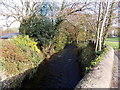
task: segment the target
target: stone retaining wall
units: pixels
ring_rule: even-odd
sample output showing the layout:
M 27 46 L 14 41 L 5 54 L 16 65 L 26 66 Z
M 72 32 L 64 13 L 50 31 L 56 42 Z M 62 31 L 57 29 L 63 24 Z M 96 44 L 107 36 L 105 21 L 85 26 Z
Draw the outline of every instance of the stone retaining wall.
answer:
M 28 76 L 29 76 L 29 74 L 33 71 L 31 70 L 27 70 L 26 72 L 22 73 L 21 73 L 18 75 L 16 75 L 12 77 L 10 77 L 4 80 L 0 81 L 0 90 L 4 90 L 12 88 L 19 87 L 22 81 Z
M 109 50 L 106 54 L 104 58 L 103 56 L 103 61 L 100 62 L 97 66 L 93 67 L 93 68 L 89 73 L 85 75 L 81 81 L 79 82 L 75 88 L 75 89 L 80 88 L 110 88 L 111 81 L 112 77 L 112 72 L 114 57 L 114 49 L 113 48 L 109 46 L 109 48 L 108 46 Z
M 0 82 L 0 90 L 8 89 L 9 88 L 13 88 L 20 84 L 23 79 L 24 79 L 25 75 L 26 74 L 20 74 L 20 75 L 12 77 Z

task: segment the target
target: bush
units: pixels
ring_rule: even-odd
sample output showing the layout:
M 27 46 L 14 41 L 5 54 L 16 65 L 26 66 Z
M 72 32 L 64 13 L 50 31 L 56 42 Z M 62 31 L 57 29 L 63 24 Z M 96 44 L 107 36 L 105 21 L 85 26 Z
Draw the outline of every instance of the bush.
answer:
M 3 69 L 4 70 L 5 70 L 8 76 L 12 76 L 18 74 L 27 70 L 33 68 L 37 67 L 43 59 L 44 58 L 42 54 L 41 55 L 41 51 L 37 48 L 36 44 L 38 43 L 34 42 L 34 40 L 30 39 L 29 36 L 18 36 L 18 37 L 12 40 L 5 40 L 2 44 L 1 50 L 2 50 L 1 58 L 0 62 L 2 63 Z
M 3 42 L 2 53 L 3 58 L 4 57 L 7 62 L 12 62 L 10 63 L 15 62 L 19 62 L 20 61 L 21 62 L 25 60 L 25 58 L 23 56 L 24 54 L 19 47 L 16 46 L 13 42 L 9 41 L 5 41 Z
M 20 51 L 22 50 L 16 46 L 13 42 L 9 41 L 8 42 L 7 40 L 2 43 L 3 44 L 2 49 L 2 55 L 1 53 L 2 58 L 1 61 L 4 68 L 8 75 L 12 75 L 17 74 L 19 73 L 18 66 L 17 67 L 18 62 L 21 62 L 26 61 L 25 56 L 24 58 L 24 53 Z
M 33 51 L 40 53 L 40 51 L 36 45 L 37 45 L 37 41 L 36 43 L 33 39 L 30 39 L 28 35 L 24 36 L 19 35 L 18 37 L 13 39 L 13 42 L 19 47 L 24 50 L 27 48 L 28 48 Z
M 28 35 L 33 38 L 35 39 L 36 42 L 37 40 L 38 44 L 50 45 L 49 44 L 50 42 L 53 38 L 56 33 L 56 30 L 55 30 L 53 25 L 50 19 L 47 18 L 43 16 L 39 16 L 41 17 L 30 18 L 32 19 L 28 20 L 28 23 L 22 24 L 20 26 L 20 30 L 19 31 L 24 34 Z
M 29 38 L 29 36 L 28 35 L 24 36 L 19 35 L 17 38 L 13 39 L 13 41 L 20 49 L 21 47 L 22 52 L 24 52 L 25 57 L 26 55 L 27 60 L 31 61 L 33 64 L 33 66 L 37 66 L 41 61 L 44 57 L 43 56 L 43 55 L 40 50 L 39 50 L 37 46 L 37 41 L 36 43 L 33 39 Z
M 105 46 L 102 51 L 98 52 L 96 55 L 95 59 L 93 59 L 90 63 L 88 67 L 86 67 L 85 73 L 88 73 L 92 68 L 92 67 L 96 65 L 103 60 L 103 58 L 109 50 L 106 46 Z
M 57 52 L 62 49 L 64 48 L 67 43 L 67 38 L 66 34 L 62 33 L 60 33 L 54 37 L 54 41 L 55 45 L 54 50 L 55 48 L 55 52 Z
M 80 53 L 80 61 L 82 73 L 85 74 L 86 68 L 87 66 L 88 68 L 91 62 L 95 57 L 95 51 L 93 46 L 89 44 L 87 45 L 85 46 L 87 47 L 82 48 L 81 52 Z

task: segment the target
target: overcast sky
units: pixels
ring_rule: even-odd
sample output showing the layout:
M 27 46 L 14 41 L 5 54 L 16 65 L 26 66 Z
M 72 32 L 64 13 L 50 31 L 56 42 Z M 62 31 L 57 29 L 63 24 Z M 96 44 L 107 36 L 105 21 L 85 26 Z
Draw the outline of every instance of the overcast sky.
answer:
M 3 29 L 6 29 L 5 24 L 6 26 L 6 21 L 4 19 L 7 17 L 0 16 L 0 27 L 3 27 Z M 11 27 L 11 28 L 14 27 L 19 27 L 20 25 L 20 23 L 18 22 L 16 22 L 12 24 Z M 20 4 L 19 0 L 3 0 L 4 1 L 8 2 L 9 3 L 11 1 L 13 1 L 17 3 L 18 4 Z M 61 3 L 63 0 L 46 0 L 49 1 L 53 1 Z M 8 23 L 12 22 L 14 19 L 15 18 L 9 18 L 7 22 Z M 73 1 L 71 2 L 79 1 L 77 0 L 67 0 L 65 1 L 70 2 Z M 88 0 L 91 1 L 106 1 L 104 0 Z M 4 9 L 4 8 L 0 6 L 0 8 Z M 84 0 L 78 0 L 81 1 L 86 1 Z M 35 1 L 39 1 L 41 0 L 37 0 Z M 0 0 L 1 2 L 2 0 Z M 119 0 L 116 0 L 117 1 Z M 113 1 L 114 1 L 114 0 L 113 0 Z
M 10 23 L 15 20 L 13 19 L 15 18 L 9 18 L 6 23 L 6 19 L 5 21 L 6 17 L 0 15 L 0 27 L 3 27 L 3 29 L 7 29 L 6 24 L 7 22 L 8 24 Z M 12 1 L 13 1 L 17 4 L 20 5 L 20 0 L 0 0 L 0 1 L 4 1 L 8 3 Z M 20 23 L 16 21 L 16 22 L 13 23 L 10 27 L 10 28 L 15 27 L 19 27 L 20 25 Z M 62 2 L 64 0 L 46 0 L 49 1 Z M 0 7 L 1 8 L 4 10 L 4 8 L 2 7 Z M 38 1 L 42 1 L 40 0 L 35 0 Z M 72 0 L 68 0 L 66 1 L 70 1 Z M 73 0 L 73 1 L 74 1 L 75 0 Z

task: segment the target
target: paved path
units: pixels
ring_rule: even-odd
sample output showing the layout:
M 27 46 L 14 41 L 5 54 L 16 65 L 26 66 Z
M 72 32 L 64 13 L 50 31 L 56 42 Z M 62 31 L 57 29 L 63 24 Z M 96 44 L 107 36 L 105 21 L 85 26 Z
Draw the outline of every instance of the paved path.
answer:
M 112 79 L 111 88 L 118 88 L 118 85 L 120 89 L 120 50 L 118 51 L 119 50 L 115 50 L 115 57 L 113 58 L 115 58 L 113 70 L 113 75 Z
M 34 87 L 43 88 L 70 88 L 70 89 L 75 87 L 77 85 L 81 78 L 79 65 L 77 61 L 78 58 L 77 47 L 73 46 L 70 45 L 59 53 L 54 55 L 50 60 L 49 62 L 44 64 L 44 69 L 40 71 L 39 70 L 35 77 L 31 79 L 24 82 L 22 86 L 22 87 L 27 88 L 36 88 Z M 43 74 L 43 77 L 39 76 L 42 74 Z

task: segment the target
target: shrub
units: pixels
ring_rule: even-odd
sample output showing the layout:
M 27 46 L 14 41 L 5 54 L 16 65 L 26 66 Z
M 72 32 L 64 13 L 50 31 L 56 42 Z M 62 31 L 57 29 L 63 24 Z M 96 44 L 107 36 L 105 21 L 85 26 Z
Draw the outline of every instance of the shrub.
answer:
M 24 54 L 19 47 L 18 47 L 11 41 L 4 41 L 3 44 L 2 51 L 2 55 L 5 59 L 7 62 L 12 62 L 10 63 L 14 62 L 18 62 L 21 61 L 19 62 L 25 61 L 25 57 L 23 56 Z
M 16 74 L 20 73 L 17 67 L 17 64 L 15 62 L 11 63 L 12 62 L 3 61 L 3 66 L 5 69 L 3 70 L 5 70 L 8 77 L 11 76 L 16 75 Z
M 87 66 L 88 68 L 91 62 L 95 57 L 95 51 L 93 46 L 89 44 L 87 45 L 83 48 L 82 49 L 80 53 L 80 61 L 82 73 L 84 76 L 86 69 Z
M 40 51 L 36 45 L 37 45 L 37 41 L 36 43 L 33 39 L 30 39 L 28 35 L 24 36 L 19 35 L 18 37 L 13 39 L 13 42 L 23 50 L 25 51 L 26 48 L 30 48 L 29 49 L 34 51 L 40 53 Z
M 38 43 L 34 42 L 34 40 L 30 39 L 29 36 L 17 36 L 19 37 L 12 39 L 14 40 L 5 40 L 2 44 L 1 50 L 2 50 L 1 58 L 0 62 L 1 60 L 2 65 L 8 76 L 12 76 L 13 75 L 18 74 L 27 70 L 33 68 L 37 67 L 43 59 L 44 58 L 42 54 L 41 55 L 41 51 L 37 48 L 36 44 Z
M 37 40 L 38 44 L 40 44 L 49 45 L 50 42 L 53 38 L 56 33 L 56 30 L 55 30 L 53 25 L 50 19 L 47 18 L 43 16 L 38 17 L 40 16 L 33 18 L 30 19 L 28 23 L 22 24 L 20 26 L 20 30 L 19 31 L 24 34 L 28 35 L 33 38 L 35 39 L 36 42 Z
M 28 61 L 25 55 L 24 56 L 24 52 L 22 52 L 22 50 L 18 47 L 11 41 L 6 40 L 6 41 L 3 42 L 2 49 L 2 54 L 1 55 L 2 57 L 1 62 L 2 60 L 2 64 L 4 68 L 4 69 L 7 73 L 7 75 L 11 75 L 9 76 L 17 74 L 22 71 L 19 70 L 19 63 L 23 63 L 28 62 Z
M 37 45 L 37 41 L 36 43 L 33 39 L 29 38 L 29 36 L 28 35 L 24 36 L 19 35 L 17 38 L 13 39 L 13 42 L 20 48 L 22 48 L 20 49 L 24 52 L 24 56 L 25 55 L 27 60 L 31 61 L 33 64 L 33 66 L 37 66 L 41 61 L 44 57 L 43 56 L 41 52 L 36 45 Z
M 67 43 L 67 38 L 66 34 L 62 33 L 60 33 L 54 37 L 55 49 L 54 47 L 55 51 L 56 52 L 57 52 L 62 49 L 64 48 Z
M 88 67 L 86 67 L 85 73 L 88 73 L 92 68 L 92 67 L 96 65 L 103 60 L 103 58 L 106 54 L 109 49 L 105 46 L 102 51 L 101 51 L 96 54 L 96 58 L 91 61 Z

